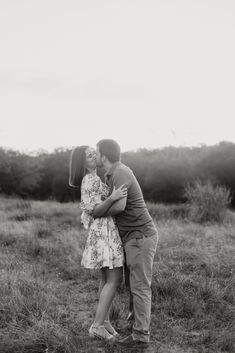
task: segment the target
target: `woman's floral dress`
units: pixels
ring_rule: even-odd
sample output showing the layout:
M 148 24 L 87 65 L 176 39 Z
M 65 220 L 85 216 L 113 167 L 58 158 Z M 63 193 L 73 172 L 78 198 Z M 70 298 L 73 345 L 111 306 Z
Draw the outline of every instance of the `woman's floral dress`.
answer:
M 123 266 L 124 258 L 122 243 L 116 226 L 112 217 L 111 216 L 98 218 L 94 219 L 92 215 L 94 207 L 105 199 L 109 194 L 109 187 L 103 183 L 97 174 L 93 174 L 89 173 L 83 178 L 81 188 L 81 204 L 80 204 L 82 211 L 81 220 L 85 228 L 89 230 L 85 248 L 83 254 L 81 263 L 85 268 L 96 269 L 107 267 L 111 269 Z

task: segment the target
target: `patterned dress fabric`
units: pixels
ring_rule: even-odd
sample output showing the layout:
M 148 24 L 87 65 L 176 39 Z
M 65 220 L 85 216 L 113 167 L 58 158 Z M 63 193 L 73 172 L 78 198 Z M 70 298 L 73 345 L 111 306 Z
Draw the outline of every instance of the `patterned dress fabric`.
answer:
M 108 186 L 102 182 L 98 175 L 89 173 L 83 179 L 81 187 L 81 204 L 80 204 L 82 211 L 81 220 L 85 228 L 89 229 L 88 236 L 83 254 L 81 263 L 85 268 L 94 269 L 99 269 L 105 267 L 112 269 L 114 268 L 123 266 L 124 258 L 123 249 L 121 239 L 119 235 L 118 230 L 113 218 L 112 216 L 98 218 L 94 219 L 92 215 L 94 207 L 108 197 L 110 191 Z

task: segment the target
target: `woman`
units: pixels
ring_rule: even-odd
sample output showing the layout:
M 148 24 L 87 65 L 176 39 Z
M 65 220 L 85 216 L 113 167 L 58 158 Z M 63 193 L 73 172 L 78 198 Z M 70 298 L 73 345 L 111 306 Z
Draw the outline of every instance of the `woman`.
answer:
M 109 197 L 110 191 L 107 185 L 103 184 L 96 172 L 96 153 L 94 149 L 88 146 L 80 146 L 73 150 L 71 155 L 69 185 L 75 187 L 81 187 L 81 207 L 82 211 L 81 220 L 85 228 L 89 230 L 86 244 L 81 263 L 85 268 L 94 269 L 99 269 L 101 274 L 101 279 L 99 293 L 99 301 L 96 312 L 95 319 L 89 330 L 90 337 L 97 337 L 113 341 L 118 334 L 112 326 L 109 320 L 109 310 L 117 288 L 120 284 L 122 280 L 124 257 L 121 239 L 120 239 L 117 228 L 112 217 L 101 217 L 112 205 L 116 201 L 127 196 L 127 188 L 123 185 L 117 189 L 114 189 Z

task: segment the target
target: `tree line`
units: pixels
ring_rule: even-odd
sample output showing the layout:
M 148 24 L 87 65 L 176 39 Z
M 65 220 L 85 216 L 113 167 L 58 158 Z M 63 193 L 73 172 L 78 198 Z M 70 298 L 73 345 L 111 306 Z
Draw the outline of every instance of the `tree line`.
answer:
M 220 142 L 219 144 L 211 146 L 203 145 L 199 147 L 167 147 L 160 149 L 142 149 L 122 153 L 122 162 L 129 166 L 133 171 L 137 178 L 142 188 L 145 199 L 153 202 L 174 203 L 185 202 L 184 190 L 187 185 L 197 180 L 206 181 L 210 180 L 214 185 L 222 185 L 231 190 L 232 196 L 232 205 L 235 206 L 235 144 L 230 142 Z M 68 183 L 69 171 L 70 149 L 60 148 L 56 149 L 51 153 L 43 151 L 32 154 L 21 153 L 17 151 L 0 148 L 0 193 L 7 195 L 18 196 L 23 198 L 46 199 L 53 199 L 63 202 L 71 201 L 79 199 L 80 195 L 78 190 L 69 187 Z M 104 171 L 99 169 L 98 174 L 103 178 Z

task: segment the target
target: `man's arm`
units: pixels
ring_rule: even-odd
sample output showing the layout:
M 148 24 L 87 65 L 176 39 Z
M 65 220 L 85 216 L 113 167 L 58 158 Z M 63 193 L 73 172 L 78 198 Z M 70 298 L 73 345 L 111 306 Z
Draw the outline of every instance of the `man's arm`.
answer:
M 94 218 L 103 217 L 107 216 L 106 212 L 109 210 L 112 205 L 115 205 L 124 199 L 126 199 L 127 193 L 127 187 L 126 189 L 125 185 L 121 185 L 117 190 L 114 186 L 114 188 L 111 195 L 105 200 L 95 206 L 93 210 L 93 216 Z
M 105 216 L 114 216 L 125 210 L 127 199 L 127 197 L 124 198 L 117 201 L 113 204 L 112 205 L 107 211 L 105 214 Z
M 108 210 L 112 205 L 115 201 L 111 198 L 109 197 L 104 201 L 99 204 L 95 205 L 94 209 L 93 210 L 93 216 L 94 218 L 105 217 Z

